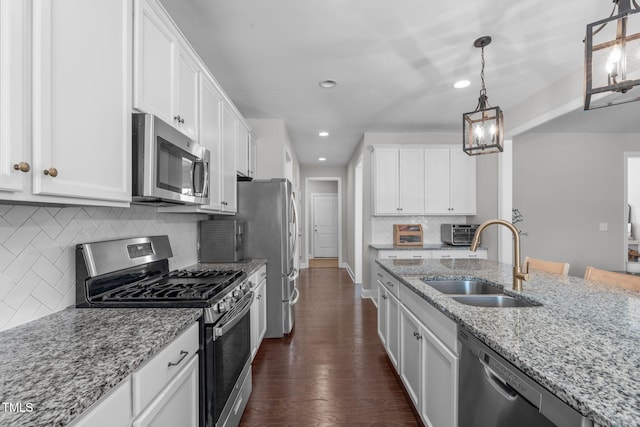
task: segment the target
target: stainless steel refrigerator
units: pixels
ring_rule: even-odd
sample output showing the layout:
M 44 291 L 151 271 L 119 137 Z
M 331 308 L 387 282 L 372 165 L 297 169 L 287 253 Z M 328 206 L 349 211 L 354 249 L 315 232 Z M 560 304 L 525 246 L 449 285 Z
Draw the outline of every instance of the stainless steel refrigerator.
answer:
M 291 332 L 295 321 L 295 305 L 298 300 L 299 294 L 296 284 L 298 273 L 294 263 L 299 231 L 297 210 L 291 183 L 286 179 L 238 181 L 238 213 L 235 218 L 245 220 L 245 240 L 244 253 L 246 258 L 262 258 L 267 260 L 267 325 L 266 338 L 280 337 Z

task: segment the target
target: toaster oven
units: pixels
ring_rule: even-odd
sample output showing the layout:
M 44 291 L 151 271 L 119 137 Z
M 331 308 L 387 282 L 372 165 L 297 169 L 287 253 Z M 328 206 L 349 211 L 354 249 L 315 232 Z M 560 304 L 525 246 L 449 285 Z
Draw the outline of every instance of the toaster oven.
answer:
M 441 241 L 447 244 L 459 246 L 470 246 L 475 233 L 479 226 L 478 224 L 441 224 Z

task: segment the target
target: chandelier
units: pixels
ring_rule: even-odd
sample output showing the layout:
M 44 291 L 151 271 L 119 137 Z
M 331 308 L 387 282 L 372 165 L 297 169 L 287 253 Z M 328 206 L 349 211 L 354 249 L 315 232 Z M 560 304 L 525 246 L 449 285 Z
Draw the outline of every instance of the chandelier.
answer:
M 588 110 L 640 100 L 640 88 L 632 89 L 640 84 L 640 7 L 635 0 L 613 0 L 614 8 L 608 18 L 587 25 L 585 44 L 585 76 L 584 109 Z
M 474 111 L 463 114 L 463 151 L 469 155 L 477 155 L 503 152 L 504 124 L 503 113 L 500 107 L 492 107 L 488 102 L 488 98 L 486 92 L 484 74 L 485 61 L 484 56 L 484 47 L 491 43 L 491 37 L 487 36 L 483 36 L 474 41 L 474 46 L 481 49 L 481 88 L 478 103 Z

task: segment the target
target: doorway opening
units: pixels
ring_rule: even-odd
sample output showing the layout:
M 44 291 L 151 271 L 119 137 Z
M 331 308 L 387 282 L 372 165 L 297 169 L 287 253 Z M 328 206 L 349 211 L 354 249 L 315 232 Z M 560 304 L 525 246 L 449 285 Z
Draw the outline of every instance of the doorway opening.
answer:
M 624 261 L 624 265 L 627 272 L 636 273 L 640 272 L 640 152 L 625 152 L 624 158 L 625 162 L 624 166 L 625 170 L 625 185 L 624 194 L 625 198 L 624 209 L 624 235 L 622 241 L 624 242 L 623 249 L 624 253 L 623 257 Z
M 340 267 L 342 263 L 342 202 L 341 181 L 340 177 L 317 177 L 305 179 L 305 228 L 306 232 L 305 247 L 305 252 L 309 268 L 328 267 Z

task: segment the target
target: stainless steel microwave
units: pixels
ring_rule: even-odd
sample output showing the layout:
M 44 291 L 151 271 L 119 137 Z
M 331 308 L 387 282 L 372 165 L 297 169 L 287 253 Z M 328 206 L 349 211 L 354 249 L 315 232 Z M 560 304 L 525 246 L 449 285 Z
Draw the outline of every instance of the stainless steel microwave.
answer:
M 180 204 L 209 204 L 209 173 L 210 153 L 205 147 L 184 135 L 154 115 L 141 113 L 133 113 L 132 146 L 132 202 L 151 203 L 159 205 Z

